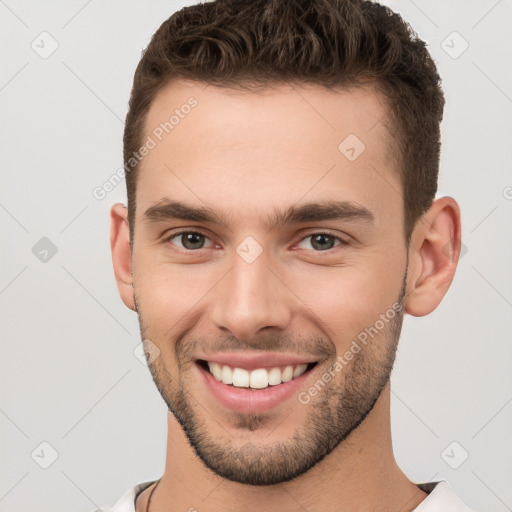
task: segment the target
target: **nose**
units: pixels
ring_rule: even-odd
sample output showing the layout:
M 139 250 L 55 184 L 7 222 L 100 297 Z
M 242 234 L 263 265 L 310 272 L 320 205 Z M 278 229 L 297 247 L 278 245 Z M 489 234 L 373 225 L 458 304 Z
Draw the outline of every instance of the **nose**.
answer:
M 292 294 L 284 282 L 277 277 L 277 272 L 269 268 L 267 260 L 263 252 L 252 264 L 235 254 L 233 267 L 224 278 L 217 284 L 213 298 L 212 320 L 216 328 L 229 333 L 239 339 L 248 342 L 257 337 L 259 332 L 267 328 L 283 330 L 289 325 L 292 317 Z

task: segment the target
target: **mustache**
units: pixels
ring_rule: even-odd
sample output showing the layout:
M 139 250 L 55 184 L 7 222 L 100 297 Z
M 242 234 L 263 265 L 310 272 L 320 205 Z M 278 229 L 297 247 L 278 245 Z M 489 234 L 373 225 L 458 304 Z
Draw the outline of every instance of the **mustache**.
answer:
M 216 353 L 241 351 L 248 352 L 288 353 L 295 354 L 301 357 L 321 360 L 329 357 L 335 354 L 335 348 L 321 337 L 315 337 L 307 338 L 301 337 L 297 340 L 293 340 L 289 337 L 280 337 L 273 334 L 267 334 L 259 336 L 251 341 L 240 340 L 235 337 L 213 339 L 204 337 L 191 337 L 190 339 L 182 338 L 176 342 L 175 347 L 177 359 L 185 361 L 193 359 L 196 354 L 201 353 L 213 354 Z

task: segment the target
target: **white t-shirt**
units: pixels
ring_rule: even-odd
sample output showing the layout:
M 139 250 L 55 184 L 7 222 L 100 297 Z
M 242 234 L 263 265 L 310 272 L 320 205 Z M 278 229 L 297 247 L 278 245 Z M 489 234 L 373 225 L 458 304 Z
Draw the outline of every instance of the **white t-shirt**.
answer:
M 414 512 L 473 512 L 455 495 L 446 481 L 432 482 L 421 484 L 415 484 L 422 490 L 428 493 L 427 497 L 418 507 L 414 509 Z M 128 490 L 111 508 L 105 507 L 93 512 L 135 512 L 135 501 L 137 496 L 156 481 L 151 481 L 139 484 Z

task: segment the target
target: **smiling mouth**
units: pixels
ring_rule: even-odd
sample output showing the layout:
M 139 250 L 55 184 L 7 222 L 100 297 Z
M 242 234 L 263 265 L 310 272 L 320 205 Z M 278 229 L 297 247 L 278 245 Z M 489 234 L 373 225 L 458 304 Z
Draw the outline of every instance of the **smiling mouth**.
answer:
M 276 366 L 265 368 L 260 368 L 249 370 L 199 359 L 196 363 L 212 375 L 218 381 L 232 387 L 245 388 L 256 390 L 265 389 L 271 386 L 277 386 L 295 379 L 308 372 L 318 364 L 317 361 L 305 364 Z

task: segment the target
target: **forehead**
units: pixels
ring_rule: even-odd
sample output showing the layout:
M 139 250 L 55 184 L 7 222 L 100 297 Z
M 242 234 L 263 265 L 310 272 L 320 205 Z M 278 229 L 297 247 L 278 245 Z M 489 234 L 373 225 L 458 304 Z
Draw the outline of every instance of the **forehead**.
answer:
M 279 133 L 280 137 L 275 144 L 282 146 L 284 142 L 297 141 L 297 136 L 304 135 L 314 142 L 318 138 L 335 143 L 350 130 L 363 141 L 381 145 L 379 149 L 387 150 L 393 134 L 388 132 L 388 109 L 383 96 L 376 87 L 370 85 L 347 88 L 328 89 L 317 85 L 276 83 L 253 90 L 238 88 L 219 87 L 206 83 L 184 80 L 173 80 L 160 90 L 153 101 L 145 121 L 145 130 L 148 135 L 152 133 L 172 118 L 170 130 L 178 143 L 181 131 L 184 138 L 190 133 L 183 127 L 192 124 L 186 121 L 187 117 L 194 118 L 195 139 L 190 143 L 200 141 L 203 145 L 211 143 L 238 144 L 264 139 L 268 144 L 274 134 Z M 195 106 L 190 109 L 188 105 L 193 102 Z M 251 139 L 246 138 L 248 133 L 252 133 Z M 301 120 L 300 124 L 293 123 Z
M 199 204 L 203 200 L 213 206 L 225 200 L 234 208 L 253 212 L 268 205 L 295 203 L 307 195 L 308 201 L 318 198 L 341 199 L 358 203 L 377 211 L 391 201 L 397 206 L 395 214 L 401 207 L 401 187 L 390 150 L 390 134 L 385 125 L 387 110 L 381 95 L 369 87 L 329 90 L 319 86 L 283 84 L 270 86 L 256 92 L 216 87 L 202 83 L 179 80 L 170 83 L 160 90 L 152 104 L 145 121 L 145 138 L 151 138 L 156 144 L 141 162 L 137 188 L 137 211 L 142 201 L 147 207 L 157 203 L 165 196 Z

